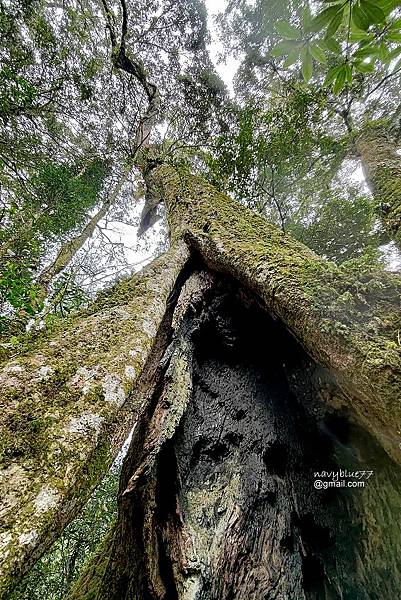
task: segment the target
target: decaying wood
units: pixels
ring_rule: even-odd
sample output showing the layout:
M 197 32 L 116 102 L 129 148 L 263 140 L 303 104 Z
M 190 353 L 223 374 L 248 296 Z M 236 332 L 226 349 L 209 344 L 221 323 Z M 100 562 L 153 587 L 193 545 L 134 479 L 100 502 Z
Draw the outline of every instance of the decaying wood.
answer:
M 68 600 L 97 599 L 113 600 L 140 599 L 221 600 L 251 598 L 255 600 L 341 599 L 346 591 L 363 600 L 396 594 L 401 582 L 401 573 L 396 557 L 401 548 L 393 523 L 394 516 L 401 508 L 399 470 L 368 435 L 328 408 L 324 398 L 330 393 L 341 405 L 342 393 L 328 371 L 315 363 L 281 325 L 268 317 L 249 296 L 227 280 L 212 279 L 203 293 L 185 297 L 186 313 L 180 313 L 180 326 L 175 330 L 165 375 L 134 434 L 121 479 L 119 520 L 107 543 L 73 591 Z M 342 469 L 372 471 L 374 475 L 364 489 L 314 489 L 314 471 Z M 391 577 L 382 577 L 382 564 L 390 571 Z M 386 509 L 390 500 L 393 513 Z M 199 274 L 187 284 L 198 281 Z
M 349 272 L 318 256 L 308 248 L 284 233 L 278 228 L 209 185 L 202 178 L 180 173 L 166 164 L 153 169 L 150 175 L 152 187 L 157 190 L 167 207 L 172 239 L 184 238 L 192 248 L 196 250 L 211 269 L 229 274 L 253 291 L 261 300 L 269 312 L 281 320 L 314 358 L 318 362 L 330 368 L 348 398 L 347 405 L 365 427 L 369 429 L 395 460 L 401 462 L 400 444 L 401 440 L 401 348 L 398 342 L 398 333 L 401 329 L 401 280 L 398 275 L 378 271 Z

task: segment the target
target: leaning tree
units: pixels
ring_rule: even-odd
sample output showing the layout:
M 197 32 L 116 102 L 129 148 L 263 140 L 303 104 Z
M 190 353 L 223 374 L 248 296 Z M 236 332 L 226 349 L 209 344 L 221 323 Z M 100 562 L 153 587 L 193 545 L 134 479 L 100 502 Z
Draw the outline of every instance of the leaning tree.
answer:
M 129 50 L 129 9 L 122 0 L 120 21 L 105 0 L 102 4 L 114 68 L 141 85 L 147 102 L 136 132 L 135 152 L 131 156 L 147 187 L 141 229 L 151 226 L 162 203 L 166 209 L 170 248 L 135 276 L 116 283 L 81 312 L 21 340 L 18 355 L 12 346 L 5 349 L 0 374 L 2 393 L 0 496 L 1 500 L 0 589 L 4 598 L 80 509 L 109 466 L 131 429 L 133 434 L 120 479 L 117 519 L 71 592 L 69 598 L 123 599 L 366 598 L 396 597 L 400 586 L 398 519 L 401 508 L 399 475 L 401 432 L 400 277 L 376 267 L 357 269 L 327 261 L 255 212 L 219 190 L 189 168 L 191 161 L 172 150 L 172 142 L 152 143 L 152 130 L 160 112 L 158 89 L 142 62 Z M 316 473 L 343 470 L 362 478 L 365 487 L 315 490 Z M 219 98 L 212 94 L 218 115 Z

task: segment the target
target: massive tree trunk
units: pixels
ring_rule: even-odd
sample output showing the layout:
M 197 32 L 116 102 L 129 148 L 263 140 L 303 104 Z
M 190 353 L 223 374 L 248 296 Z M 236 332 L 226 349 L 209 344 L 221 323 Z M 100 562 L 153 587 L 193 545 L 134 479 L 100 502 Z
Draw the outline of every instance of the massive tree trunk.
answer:
M 361 159 L 364 173 L 367 182 L 377 203 L 377 209 L 390 238 L 401 248 L 401 155 L 397 154 L 398 147 L 393 138 L 388 132 L 384 125 L 372 124 L 356 137 L 356 149 Z
M 328 370 L 314 362 L 280 322 L 267 315 L 253 295 L 231 280 L 202 271 L 191 276 L 183 288 L 173 320 L 174 336 L 166 358 L 165 372 L 135 430 L 121 479 L 119 521 L 98 555 L 71 594 L 68 600 L 97 599 L 211 599 L 298 600 L 308 598 L 319 600 L 348 597 L 363 599 L 395 597 L 401 585 L 401 573 L 397 560 L 401 546 L 395 523 L 401 509 L 400 468 L 395 466 L 366 432 L 348 421 L 341 412 L 326 405 L 327 396 L 339 406 L 346 401 Z M 367 488 L 315 490 L 316 471 L 359 471 L 351 480 L 364 483 Z
M 137 423 L 121 481 L 119 522 L 75 593 L 78 598 L 341 598 L 341 567 L 351 560 L 357 576 L 347 582 L 356 595 L 374 575 L 374 586 L 399 584 L 398 572 L 386 548 L 398 555 L 393 523 L 399 509 L 394 463 L 376 445 L 383 447 L 395 462 L 401 463 L 401 436 L 400 279 L 392 275 L 373 272 L 354 276 L 328 262 L 200 179 L 156 163 L 146 171 L 149 190 L 165 201 L 171 233 L 171 250 L 139 275 L 106 294 L 89 316 L 75 319 L 66 330 L 40 342 L 23 356 L 9 360 L 2 369 L 4 463 L 0 493 L 4 501 L 2 534 L 2 589 L 7 591 L 77 510 L 112 458 L 123 433 Z M 327 511 L 324 504 L 331 499 L 312 490 L 312 469 L 355 468 L 356 464 L 375 471 L 363 497 L 363 518 L 358 516 L 360 495 L 336 495 Z M 387 568 L 391 574 L 391 583 L 378 571 Z M 347 542 L 349 523 L 354 532 Z

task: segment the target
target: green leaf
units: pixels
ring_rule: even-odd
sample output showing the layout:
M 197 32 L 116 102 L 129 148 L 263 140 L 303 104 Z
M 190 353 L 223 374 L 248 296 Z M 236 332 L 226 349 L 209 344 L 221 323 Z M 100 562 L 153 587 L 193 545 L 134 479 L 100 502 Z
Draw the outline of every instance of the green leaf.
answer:
M 310 43 L 310 51 L 313 57 L 314 58 L 319 62 L 324 64 L 328 61 L 324 52 L 316 43 L 312 43 L 311 45 Z
M 396 8 L 396 6 L 400 4 L 399 2 L 394 2 L 394 0 L 377 0 L 376 4 L 382 9 L 386 16 Z
M 389 53 L 389 59 L 391 60 L 397 57 L 401 52 L 401 46 L 400 46 L 396 48 Z
M 360 59 L 368 57 L 376 57 L 378 56 L 380 51 L 379 46 L 371 44 L 365 47 L 357 49 L 354 53 L 354 57 Z
M 343 18 L 343 12 L 339 11 L 330 22 L 326 31 L 326 35 L 329 39 L 330 38 L 334 35 L 340 26 Z
M 355 69 L 364 74 L 373 72 L 374 70 L 374 64 L 372 63 L 368 63 L 360 61 L 356 61 L 353 63 Z
M 377 0 L 372 1 L 370 0 L 360 0 L 360 6 L 363 11 L 366 15 L 369 20 L 370 24 L 380 23 L 385 20 L 385 14 L 381 8 L 377 6 Z
M 305 5 L 307 6 L 302 10 L 302 22 L 304 30 L 308 31 L 311 25 L 312 20 L 312 16 L 310 10 L 309 5 Z
M 362 31 L 354 26 L 356 25 L 354 23 L 350 35 L 350 41 L 353 42 L 360 42 L 366 40 L 368 34 L 364 31 Z
M 352 7 L 352 12 L 351 16 L 352 20 L 358 29 L 366 31 L 369 27 L 370 25 L 370 21 L 366 14 L 361 8 L 360 6 L 356 5 Z
M 346 65 L 342 65 L 340 70 L 337 75 L 333 86 L 333 92 L 336 96 L 339 93 L 344 86 L 346 79 Z
M 329 70 L 329 71 L 326 76 L 323 86 L 326 87 L 330 85 L 333 83 L 341 69 L 342 69 L 342 65 L 338 65 Z
M 331 51 L 335 53 L 341 53 L 341 46 L 338 41 L 331 37 L 326 37 L 324 41 L 325 46 Z
M 286 68 L 292 65 L 298 60 L 299 56 L 299 48 L 294 48 L 289 54 L 283 64 L 283 67 Z
M 309 31 L 316 32 L 322 30 L 335 16 L 339 12 L 343 13 L 341 7 L 337 6 L 330 6 L 322 11 L 322 12 L 318 14 L 313 18 L 310 26 Z
M 275 26 L 277 30 L 284 38 L 292 40 L 295 40 L 300 38 L 300 30 L 296 28 L 286 21 L 282 20 L 277 22 Z
M 379 59 L 383 62 L 386 62 L 389 58 L 389 51 L 387 47 L 384 43 L 381 43 L 379 46 L 379 50 L 378 55 Z
M 350 84 L 352 83 L 352 68 L 348 62 L 345 66 L 345 79 L 349 85 Z
M 287 54 L 294 48 L 294 44 L 296 44 L 296 42 L 288 40 L 283 40 L 278 43 L 270 50 L 269 54 L 272 56 L 278 57 Z
M 308 46 L 304 52 L 303 51 L 302 66 L 302 74 L 305 81 L 308 82 L 310 79 L 312 75 L 313 71 L 313 63 L 312 56 L 309 50 Z
M 392 42 L 401 42 L 401 33 L 390 33 L 386 36 L 386 40 Z
M 399 19 L 395 19 L 389 26 L 389 29 L 392 31 L 398 31 L 401 27 L 401 18 L 397 18 Z

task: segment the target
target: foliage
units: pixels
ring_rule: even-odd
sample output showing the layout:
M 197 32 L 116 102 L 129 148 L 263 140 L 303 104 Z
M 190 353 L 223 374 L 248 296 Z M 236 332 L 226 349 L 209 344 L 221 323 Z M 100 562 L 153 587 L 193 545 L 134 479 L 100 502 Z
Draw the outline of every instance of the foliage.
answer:
M 312 171 L 320 174 L 320 186 L 326 186 L 331 177 L 333 164 L 342 150 L 341 145 L 327 135 L 321 125 L 322 115 L 326 108 L 326 98 L 323 92 L 304 89 L 300 86 L 295 85 L 288 88 L 284 97 L 279 96 L 271 98 L 269 107 L 253 104 L 248 105 L 237 112 L 237 128 L 226 133 L 218 138 L 214 155 L 208 156 L 209 177 L 214 184 L 234 194 L 236 198 L 277 222 L 284 228 L 289 217 L 297 204 L 297 197 L 307 193 Z
M 300 59 L 302 64 L 302 76 L 307 83 L 312 77 L 314 63 L 328 65 L 324 85 L 328 86 L 332 85 L 334 94 L 338 94 L 345 85 L 351 85 L 356 73 L 364 74 L 373 72 L 379 62 L 382 69 L 389 69 L 393 73 L 401 69 L 401 44 L 401 21 L 397 8 L 401 3 L 397 0 L 328 0 L 323 0 L 325 8 L 312 17 L 308 8 L 304 9 L 298 27 L 285 20 L 277 22 L 276 29 L 284 39 L 271 48 L 270 55 L 279 57 L 285 55 L 284 68 L 288 68 Z
M 105 178 L 108 172 L 108 164 L 96 158 L 84 165 L 80 163 L 60 164 L 44 160 L 37 171 L 21 185 L 16 182 L 3 211 L 3 226 L 0 232 L 0 245 L 4 259 L 0 268 L 0 304 L 3 308 L 3 315 L 0 320 L 0 331 L 6 331 L 15 315 L 25 324 L 27 317 L 31 317 L 42 310 L 44 297 L 35 279 L 43 256 L 49 243 L 59 239 L 84 223 L 87 218 L 88 211 L 96 205 Z M 59 293 L 56 285 L 55 294 Z
M 315 202 L 315 208 L 309 203 L 301 208 L 288 225 L 288 232 L 296 238 L 304 243 L 317 253 L 340 264 L 345 261 L 358 258 L 368 252 L 371 262 L 376 262 L 381 255 L 377 252 L 382 233 L 378 227 L 374 203 L 371 197 L 365 194 L 361 194 L 357 188 L 349 188 L 347 197 L 338 189 L 330 192 L 326 190 L 323 202 Z

